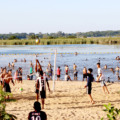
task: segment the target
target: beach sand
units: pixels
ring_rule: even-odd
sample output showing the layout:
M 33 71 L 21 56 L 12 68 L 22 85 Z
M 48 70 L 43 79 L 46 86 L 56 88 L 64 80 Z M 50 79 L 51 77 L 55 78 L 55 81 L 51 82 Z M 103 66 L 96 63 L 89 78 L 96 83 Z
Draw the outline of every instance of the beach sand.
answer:
M 44 110 L 47 114 L 48 120 L 100 120 L 102 116 L 103 118 L 104 116 L 106 120 L 106 113 L 102 110 L 104 109 L 103 105 L 106 104 L 110 103 L 115 106 L 115 107 L 120 108 L 120 83 L 117 82 L 113 84 L 111 83 L 107 84 L 110 92 L 110 94 L 104 94 L 100 85 L 100 83 L 93 83 L 92 96 L 96 103 L 93 106 L 90 102 L 89 96 L 86 93 L 86 89 L 83 88 L 86 84 L 86 82 L 74 81 L 56 81 L 55 88 L 55 92 L 54 92 L 49 93 L 48 89 L 47 92 L 47 98 L 45 102 L 45 108 Z M 24 80 L 22 84 L 20 83 L 16 83 L 15 87 L 11 84 L 10 84 L 12 89 L 13 97 L 17 101 L 9 102 L 7 104 L 6 111 L 15 115 L 16 115 L 18 120 L 27 120 L 28 114 L 31 111 L 33 111 L 33 104 L 36 99 L 35 88 L 35 81 L 30 81 Z M 50 85 L 51 91 L 53 87 L 53 81 L 49 81 Z M 20 88 L 23 88 L 23 92 L 20 91 Z

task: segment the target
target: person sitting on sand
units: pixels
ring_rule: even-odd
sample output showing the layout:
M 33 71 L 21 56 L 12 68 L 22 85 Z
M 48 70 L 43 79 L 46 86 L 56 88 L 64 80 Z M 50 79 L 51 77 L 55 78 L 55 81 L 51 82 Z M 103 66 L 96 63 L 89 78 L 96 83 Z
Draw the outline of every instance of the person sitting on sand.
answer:
M 105 94 L 105 89 L 109 95 L 109 92 L 105 83 L 105 78 L 103 74 L 102 69 L 100 67 L 100 63 L 97 63 L 98 72 L 98 76 L 97 81 L 101 81 L 101 87 L 103 87 L 103 90 Z
M 50 89 L 47 77 L 42 75 L 44 74 L 42 73 L 40 73 L 40 77 L 37 78 L 36 86 L 37 100 L 38 102 L 39 97 L 39 93 L 38 95 L 40 89 L 40 94 L 42 106 L 42 109 L 44 109 L 44 107 L 46 96 L 46 84 L 47 84 L 49 92 L 50 92 Z
M 87 82 L 87 71 L 86 67 L 84 67 L 83 72 L 83 82 L 85 78 Z
M 34 111 L 30 112 L 28 116 L 28 120 L 47 120 L 47 116 L 45 112 L 41 111 L 41 104 L 37 101 L 35 102 L 34 103 L 34 107 L 33 105 Z
M 88 75 L 87 81 L 87 85 L 84 87 L 87 88 L 87 94 L 89 95 L 91 103 L 94 104 L 95 103 L 91 95 L 92 85 L 93 80 L 94 82 L 94 78 L 92 74 L 93 70 L 94 69 L 89 68 L 88 70 L 87 77 Z
M 30 80 L 30 76 L 28 74 L 27 76 L 27 80 Z
M 3 82 L 4 91 L 7 92 L 11 93 L 11 89 L 9 84 L 11 80 L 14 86 L 14 82 L 12 78 L 12 70 L 10 70 L 9 69 L 8 74 L 5 75 Z M 7 99 L 9 99 L 9 94 L 8 97 Z

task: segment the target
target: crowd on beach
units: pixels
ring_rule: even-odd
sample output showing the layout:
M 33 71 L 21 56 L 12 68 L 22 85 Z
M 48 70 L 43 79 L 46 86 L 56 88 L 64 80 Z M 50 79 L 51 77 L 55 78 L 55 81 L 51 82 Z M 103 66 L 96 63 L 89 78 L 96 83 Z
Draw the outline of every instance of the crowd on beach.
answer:
M 44 112 L 40 110 L 45 108 L 44 107 L 46 96 L 46 86 L 48 87 L 49 93 L 50 91 L 49 80 L 52 80 L 53 72 L 51 63 L 49 61 L 46 71 L 43 71 L 42 65 L 40 63 L 38 59 L 36 59 L 35 68 L 31 60 L 30 65 L 29 75 L 27 75 L 27 79 L 29 80 L 33 80 L 33 76 L 35 75 L 36 76 L 35 85 L 36 91 L 35 89 L 36 97 L 36 102 L 34 103 L 34 107 L 35 111 L 31 112 L 30 113 L 28 117 L 29 120 L 33 120 L 32 119 L 36 120 L 41 118 L 41 120 L 47 120 L 47 116 L 45 112 Z M 103 89 L 104 93 L 106 93 L 106 91 L 109 95 L 109 91 L 107 87 L 105 78 L 101 65 L 100 60 L 96 65 L 96 66 L 98 70 L 98 74 L 96 78 L 94 78 L 93 71 L 92 67 L 87 69 L 85 66 L 83 69 L 83 81 L 86 81 L 86 85 L 84 87 L 87 91 L 88 96 L 89 94 L 90 101 L 92 104 L 96 104 L 95 103 L 91 94 L 92 92 L 92 82 L 97 81 L 95 82 L 100 82 L 101 86 Z M 4 90 L 6 92 L 11 93 L 10 82 L 14 83 L 12 84 L 14 85 L 18 83 L 21 83 L 22 85 L 22 79 L 23 71 L 21 67 L 19 67 L 15 72 L 13 77 L 12 74 L 12 69 L 14 69 L 15 65 L 15 64 L 17 61 L 17 59 L 15 59 L 14 62 L 13 61 L 11 65 L 9 62 L 8 66 L 9 70 L 8 71 L 6 67 L 4 68 L 1 67 L 0 78 L 0 84 Z M 69 73 L 69 68 L 67 64 L 65 67 L 65 81 L 72 81 L 71 77 Z M 79 80 L 77 79 L 78 73 L 77 66 L 74 62 L 73 67 L 73 72 L 74 80 Z M 118 81 L 119 79 L 120 81 L 119 72 L 120 69 L 118 65 L 116 68 L 111 68 L 109 69 L 113 72 L 115 72 L 115 70 L 118 77 Z M 57 77 L 57 81 L 59 81 L 61 76 L 61 69 L 59 65 L 56 72 Z M 116 60 L 120 60 L 120 57 L 118 56 L 117 55 Z M 20 61 L 22 62 L 26 62 L 26 59 L 22 60 Z M 104 69 L 108 69 L 106 64 L 104 67 Z M 41 99 L 41 105 L 39 101 L 39 100 L 39 96 Z M 6 99 L 9 99 L 9 96 L 6 96 Z M 109 77 L 107 81 L 110 82 Z

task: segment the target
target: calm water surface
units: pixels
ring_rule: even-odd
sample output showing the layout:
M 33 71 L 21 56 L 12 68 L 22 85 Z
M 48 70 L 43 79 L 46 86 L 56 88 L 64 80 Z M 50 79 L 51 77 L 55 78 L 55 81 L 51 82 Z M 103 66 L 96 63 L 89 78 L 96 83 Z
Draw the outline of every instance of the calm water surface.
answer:
M 106 63 L 108 66 L 108 68 L 116 68 L 116 66 L 120 66 L 120 62 L 115 60 L 116 56 L 119 56 L 119 53 L 110 53 L 113 52 L 120 52 L 120 45 L 39 45 L 37 46 L 0 46 L 0 67 L 7 67 L 9 62 L 11 62 L 10 63 L 14 61 L 14 59 L 18 59 L 18 61 L 19 62 L 15 63 L 15 69 L 13 70 L 13 74 L 14 72 L 18 67 L 22 67 L 23 69 L 23 78 L 26 79 L 26 75 L 29 74 L 30 62 L 31 60 L 35 66 L 35 62 L 36 56 L 33 54 L 39 54 L 38 57 L 37 58 L 41 63 L 43 67 L 44 70 L 46 70 L 49 60 L 54 67 L 54 56 L 53 54 L 51 55 L 50 53 L 54 53 L 54 52 L 56 48 L 58 53 L 64 53 L 61 55 L 62 54 L 57 54 L 57 66 L 60 66 L 62 71 L 61 70 L 62 76 L 61 74 L 61 79 L 64 79 L 65 72 L 64 68 L 66 68 L 63 66 L 68 65 L 69 67 L 71 72 L 70 73 L 71 78 L 73 79 L 73 66 L 74 62 L 77 66 L 78 74 L 78 79 L 81 80 L 82 80 L 82 73 L 83 67 L 92 68 L 93 68 L 94 72 L 93 70 L 94 77 L 96 77 L 97 73 L 96 63 L 100 60 L 102 69 Z M 110 76 L 111 81 L 117 81 L 117 79 L 116 74 L 114 74 L 108 69 L 103 71 L 105 72 L 104 73 L 107 81 L 108 76 L 109 78 Z M 66 53 L 74 53 L 76 52 L 81 53 L 76 56 L 73 54 L 63 54 Z M 27 61 L 26 63 L 20 61 L 23 60 L 25 57 Z M 92 51 L 92 53 L 96 52 L 98 54 L 90 54 Z M 18 55 L 8 55 L 10 54 L 20 54 Z M 48 53 L 46 54 L 40 54 L 41 53 Z M 28 55 L 23 55 L 25 54 L 30 54 Z M 2 54 L 6 54 L 7 55 L 2 55 Z

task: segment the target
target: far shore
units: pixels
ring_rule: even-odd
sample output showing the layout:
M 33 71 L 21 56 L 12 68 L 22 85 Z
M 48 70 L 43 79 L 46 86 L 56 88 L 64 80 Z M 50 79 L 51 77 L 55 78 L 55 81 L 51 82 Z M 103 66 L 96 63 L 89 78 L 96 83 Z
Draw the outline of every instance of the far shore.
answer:
M 60 45 L 71 44 L 99 44 L 114 45 L 119 45 L 120 43 L 120 37 L 95 37 L 91 38 L 63 38 L 49 39 L 45 38 L 47 39 L 40 39 L 40 42 L 37 44 L 36 44 L 36 40 L 34 39 L 22 39 L 6 40 L 0 40 L 0 45 Z

